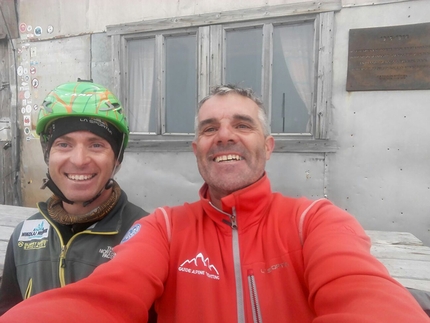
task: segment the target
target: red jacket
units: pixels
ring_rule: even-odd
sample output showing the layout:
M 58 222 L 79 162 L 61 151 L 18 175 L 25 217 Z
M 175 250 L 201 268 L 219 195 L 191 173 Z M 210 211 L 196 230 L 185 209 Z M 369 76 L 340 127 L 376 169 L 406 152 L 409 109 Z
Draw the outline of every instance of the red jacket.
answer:
M 144 322 L 153 299 L 157 298 L 158 322 L 223 322 L 366 323 L 411 323 L 430 322 L 430 320 L 407 290 L 390 277 L 383 265 L 370 254 L 370 241 L 355 218 L 325 200 L 313 202 L 304 198 L 296 199 L 271 192 L 269 181 L 266 176 L 253 185 L 223 198 L 223 211 L 215 209 L 207 198 L 207 185 L 200 190 L 201 200 L 192 204 L 156 210 L 153 214 L 138 221 L 123 243 L 116 248 L 116 258 L 98 268 L 89 278 L 63 288 L 34 296 L 0 318 L 0 322 L 25 322 L 29 321 L 58 322 Z

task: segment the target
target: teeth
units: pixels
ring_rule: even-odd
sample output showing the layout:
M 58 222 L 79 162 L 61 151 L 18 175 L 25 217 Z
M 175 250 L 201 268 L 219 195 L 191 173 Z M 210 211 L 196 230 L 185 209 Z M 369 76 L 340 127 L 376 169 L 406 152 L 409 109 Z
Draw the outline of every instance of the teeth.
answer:
M 215 158 L 215 162 L 227 161 L 238 160 L 238 161 L 243 159 L 238 155 L 234 155 L 231 154 L 227 155 L 219 156 Z
M 68 177 L 69 179 L 74 180 L 81 181 L 90 179 L 94 176 L 92 175 L 73 175 L 69 174 Z

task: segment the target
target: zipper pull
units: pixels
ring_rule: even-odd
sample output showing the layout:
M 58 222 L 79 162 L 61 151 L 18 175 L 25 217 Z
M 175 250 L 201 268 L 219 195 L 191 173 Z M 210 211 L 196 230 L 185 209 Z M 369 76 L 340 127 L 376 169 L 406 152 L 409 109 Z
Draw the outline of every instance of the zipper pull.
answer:
M 236 210 L 233 206 L 232 213 L 231 217 L 230 215 L 231 225 L 232 229 L 238 229 L 237 222 L 236 214 Z
M 236 217 L 237 216 L 233 215 L 231 217 L 231 225 L 232 229 L 237 229 L 237 224 Z
M 63 245 L 61 249 L 60 258 L 60 266 L 61 268 L 65 268 L 66 266 L 65 256 L 67 248 L 67 246 Z

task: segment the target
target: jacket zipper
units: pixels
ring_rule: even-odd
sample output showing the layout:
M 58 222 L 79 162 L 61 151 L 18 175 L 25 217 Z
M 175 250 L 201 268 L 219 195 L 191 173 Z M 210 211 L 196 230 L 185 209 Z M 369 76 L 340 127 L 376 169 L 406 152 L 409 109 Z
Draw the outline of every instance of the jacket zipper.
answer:
M 236 286 L 237 304 L 237 311 L 238 323 L 245 323 L 244 302 L 243 289 L 240 256 L 238 229 L 236 218 L 236 210 L 234 207 L 232 210 L 232 215 L 230 215 L 231 224 L 232 232 L 232 242 L 234 266 Z
M 247 273 L 248 277 L 248 282 L 250 294 L 251 305 L 253 317 L 253 322 L 256 323 L 262 323 L 261 311 L 258 297 L 257 288 L 253 271 L 252 269 L 249 269 Z
M 113 232 L 99 233 L 95 233 L 89 230 L 85 230 L 76 234 L 71 237 L 66 245 L 63 244 L 63 241 L 60 236 L 60 239 L 62 244 L 61 251 L 59 259 L 59 274 L 60 286 L 63 287 L 66 285 L 65 273 L 66 269 L 66 255 L 69 248 L 73 241 L 80 235 L 84 234 L 103 235 L 111 235 L 112 233 Z
M 232 229 L 232 247 L 234 268 L 236 288 L 236 303 L 237 311 L 238 323 L 245 323 L 245 318 L 244 301 L 243 290 L 242 277 L 240 255 L 239 240 L 238 231 L 236 211 L 235 207 L 232 208 L 232 214 L 229 214 L 218 208 L 211 203 L 213 208 L 226 215 L 230 218 L 230 222 L 222 220 L 224 223 L 229 224 Z
M 59 231 L 52 221 L 44 214 L 39 207 L 39 211 L 42 215 L 55 230 L 60 241 L 61 249 L 59 259 L 58 276 L 61 288 L 66 285 L 65 275 L 66 265 L 66 255 L 69 247 L 74 239 L 78 236 L 85 233 L 89 234 L 104 235 L 109 235 L 118 233 L 117 231 L 100 233 L 95 233 L 89 230 L 85 230 L 74 235 L 70 239 L 66 245 L 65 245 L 62 237 Z
M 30 278 L 26 289 L 25 294 L 23 298 L 24 300 L 29 298 L 31 296 L 32 290 L 32 278 Z
M 59 260 L 59 274 L 60 286 L 63 287 L 65 286 L 65 275 L 66 261 L 67 245 L 62 244 L 61 249 Z

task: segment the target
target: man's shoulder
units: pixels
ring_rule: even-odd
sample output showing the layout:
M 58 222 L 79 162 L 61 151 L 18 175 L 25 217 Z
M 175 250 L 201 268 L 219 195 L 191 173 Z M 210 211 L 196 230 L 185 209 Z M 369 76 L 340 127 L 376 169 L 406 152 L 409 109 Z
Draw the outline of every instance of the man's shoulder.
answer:
M 181 212 L 193 210 L 193 211 L 202 210 L 203 208 L 203 204 L 201 200 L 196 200 L 198 201 L 190 202 L 185 202 L 185 203 L 172 206 L 164 207 L 165 209 L 169 209 L 174 212 Z
M 14 234 L 18 234 L 22 231 L 23 227 L 26 223 L 31 223 L 31 222 L 40 220 L 44 219 L 44 218 L 40 212 L 36 212 L 36 213 L 23 220 L 17 224 L 14 228 Z
M 37 212 L 26 219 L 25 221 L 30 220 L 32 220 L 44 218 L 42 214 L 41 215 L 40 211 Z
M 314 203 L 317 203 L 324 200 L 328 200 L 325 198 L 316 198 L 312 199 L 305 196 L 301 196 L 297 197 L 289 196 L 278 192 L 274 192 L 273 195 L 273 201 L 278 202 L 286 203 L 288 204 L 302 206 L 310 205 Z
M 123 212 L 129 217 L 131 217 L 135 219 L 136 220 L 146 216 L 150 213 L 148 212 L 141 207 L 129 201 L 127 201 Z
M 142 217 L 148 215 L 149 213 L 141 207 L 134 203 L 130 201 L 129 200 L 127 195 L 125 191 L 121 189 L 121 194 L 120 198 L 117 202 L 121 209 L 123 207 L 120 205 L 124 205 L 123 211 L 127 212 L 131 216 L 137 219 Z

